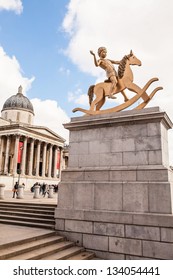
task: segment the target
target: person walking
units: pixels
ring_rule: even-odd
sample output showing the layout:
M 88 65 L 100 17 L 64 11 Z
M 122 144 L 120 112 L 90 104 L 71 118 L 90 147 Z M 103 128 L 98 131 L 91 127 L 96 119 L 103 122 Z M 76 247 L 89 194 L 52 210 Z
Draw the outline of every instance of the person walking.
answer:
M 44 190 L 43 197 L 47 196 L 45 195 L 48 194 L 49 194 L 49 185 L 47 184 L 45 184 L 45 189 Z
M 14 197 L 18 198 L 17 197 L 18 192 L 17 194 L 18 191 L 18 182 L 16 182 L 13 189 L 13 197 L 11 198 L 16 198 Z

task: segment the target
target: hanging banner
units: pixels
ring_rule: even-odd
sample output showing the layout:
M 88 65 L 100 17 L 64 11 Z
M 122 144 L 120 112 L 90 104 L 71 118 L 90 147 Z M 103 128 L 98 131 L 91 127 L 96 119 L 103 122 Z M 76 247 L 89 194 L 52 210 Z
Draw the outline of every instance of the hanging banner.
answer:
M 22 157 L 23 143 L 24 142 L 19 142 L 18 151 L 18 159 L 17 163 L 21 163 Z
M 60 165 L 61 153 L 59 149 L 57 152 L 57 170 L 61 169 L 60 168 Z

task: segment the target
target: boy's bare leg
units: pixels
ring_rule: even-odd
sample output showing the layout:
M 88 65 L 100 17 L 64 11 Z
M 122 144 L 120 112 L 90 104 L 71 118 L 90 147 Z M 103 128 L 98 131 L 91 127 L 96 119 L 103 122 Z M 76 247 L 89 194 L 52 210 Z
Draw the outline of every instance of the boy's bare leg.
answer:
M 112 95 L 116 94 L 115 93 L 115 89 L 117 84 L 117 80 L 115 76 L 112 76 L 110 79 L 110 80 L 112 84 L 112 88 L 111 86 L 110 92 L 108 98 L 116 99 L 116 97 Z
M 108 98 L 115 99 L 117 98 L 114 96 L 114 90 L 115 88 L 113 83 L 112 86 L 110 90 L 110 92 Z

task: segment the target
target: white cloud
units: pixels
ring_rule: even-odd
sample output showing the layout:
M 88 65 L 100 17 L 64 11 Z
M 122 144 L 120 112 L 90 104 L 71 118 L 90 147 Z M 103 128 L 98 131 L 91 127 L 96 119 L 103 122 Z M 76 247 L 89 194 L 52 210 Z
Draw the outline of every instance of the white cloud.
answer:
M 67 69 L 63 67 L 60 67 L 59 70 L 59 72 L 66 75 L 67 76 L 71 75 L 70 74 L 70 69 Z
M 20 0 L 0 0 L 0 10 L 5 10 L 9 11 L 11 10 L 15 12 L 17 14 L 18 14 L 22 13 L 23 9 L 22 1 Z
M 80 95 L 70 92 L 68 94 L 68 100 L 69 102 L 73 101 L 75 104 L 83 105 L 87 105 L 88 107 L 89 102 L 88 100 L 88 96 L 85 94 L 80 94 Z
M 73 101 L 75 104 L 84 105 L 88 105 L 89 103 L 88 99 L 88 95 L 87 94 L 83 94 L 82 91 L 82 89 L 78 87 L 78 85 L 75 86 L 77 87 L 76 90 L 73 92 L 68 92 L 68 101 L 71 102 Z
M 65 112 L 58 105 L 56 101 L 52 100 L 41 100 L 37 98 L 31 99 L 34 109 L 35 116 L 34 120 L 34 124 L 37 125 L 45 126 L 49 128 L 58 134 L 62 137 L 68 142 L 69 134 L 68 130 L 65 129 L 62 124 L 70 122 L 69 118 Z
M 29 79 L 29 78 L 23 76 L 23 72 L 20 65 L 15 56 L 11 57 L 7 55 L 2 47 L 0 47 L 0 74 L 1 72 L 0 79 L 0 108 L 2 108 L 5 101 L 11 96 L 17 93 L 19 85 L 22 85 L 24 94 L 30 89 L 33 82 L 35 78 L 33 77 Z M 52 100 L 47 100 L 43 101 L 39 99 L 33 99 L 31 101 L 33 105 L 35 114 L 34 123 L 40 125 L 45 126 L 51 129 L 64 138 L 68 141 L 68 131 L 63 128 L 62 123 L 69 122 L 69 119 L 65 112 L 59 107 L 56 101 Z
M 160 82 L 156 82 L 153 86 L 163 86 L 164 90 L 157 93 L 150 105 L 151 106 L 159 106 L 168 113 L 169 117 L 173 119 L 172 101 L 173 97 L 172 71 L 173 59 L 172 51 L 173 47 L 173 19 L 172 15 L 173 5 L 173 0 L 152 0 L 148 1 L 142 0 L 133 0 L 129 1 L 125 0 L 108 0 L 106 3 L 105 0 L 97 0 L 93 1 L 89 0 L 70 0 L 67 12 L 63 22 L 64 31 L 69 35 L 69 44 L 65 52 L 72 62 L 77 65 L 80 70 L 95 77 L 97 82 L 105 73 L 105 71 L 94 65 L 93 58 L 89 52 L 90 48 L 97 54 L 98 47 L 103 46 L 107 47 L 108 53 L 108 58 L 119 60 L 132 49 L 134 53 L 142 62 L 142 67 L 131 66 L 134 74 L 134 82 L 142 88 L 150 78 L 158 77 Z M 72 98 L 75 98 L 74 102 L 80 101 L 80 96 L 74 94 Z M 173 161 L 173 146 L 170 150 L 170 161 Z M 170 131 L 169 142 L 173 143 L 173 133 Z M 151 93 L 152 86 L 147 92 Z M 130 97 L 131 93 L 126 94 Z M 81 92 L 81 99 L 83 97 Z
M 164 66 L 165 54 L 167 58 L 172 52 L 170 46 L 166 54 L 162 46 L 169 47 L 169 43 L 173 44 L 172 33 L 172 12 L 173 4 L 172 0 L 166 0 L 166 4 L 164 0 L 152 0 L 148 1 L 142 0 L 133 0 L 129 1 L 125 0 L 109 0 L 105 5 L 105 0 L 97 0 L 93 1 L 87 0 L 71 0 L 69 4 L 67 13 L 64 19 L 63 24 L 64 31 L 68 33 L 70 37 L 70 41 L 66 53 L 75 64 L 83 71 L 97 76 L 101 70 L 95 67 L 94 68 L 93 59 L 88 50 L 93 49 L 96 53 L 99 46 L 105 45 L 108 50 L 108 56 L 118 60 L 120 59 L 132 49 L 139 58 L 143 59 L 146 66 L 149 61 L 153 63 L 159 63 L 159 65 Z M 155 67 L 154 70 L 159 68 Z
M 78 97 L 75 101 L 76 104 L 84 105 L 88 105 L 89 101 L 88 100 L 88 96 L 85 94 L 83 94 L 79 96 Z
M 1 90 L 0 97 L 0 107 L 1 109 L 6 99 L 12 95 L 17 93 L 18 88 L 21 84 L 22 85 L 24 93 L 30 89 L 31 85 L 35 78 L 33 77 L 29 79 L 29 78 L 23 76 L 23 72 L 20 65 L 15 56 L 9 57 L 6 53 L 2 47 L 0 45 L 0 92 Z

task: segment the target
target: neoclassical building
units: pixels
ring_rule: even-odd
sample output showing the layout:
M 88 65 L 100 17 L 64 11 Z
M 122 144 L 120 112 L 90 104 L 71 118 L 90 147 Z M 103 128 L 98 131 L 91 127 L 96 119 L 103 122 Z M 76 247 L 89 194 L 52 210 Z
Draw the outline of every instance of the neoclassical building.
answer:
M 31 187 L 36 182 L 52 184 L 56 184 L 60 181 L 61 170 L 65 168 L 67 163 L 68 155 L 66 147 L 64 146 L 65 140 L 60 136 L 48 128 L 43 126 L 38 126 L 33 124 L 34 116 L 34 112 L 33 105 L 27 97 L 23 95 L 21 86 L 19 86 L 17 95 L 13 95 L 5 101 L 1 112 L 0 125 L 0 183 L 4 183 L 8 189 L 13 187 L 14 182 L 19 180 L 21 183 L 25 183 L 26 187 Z

